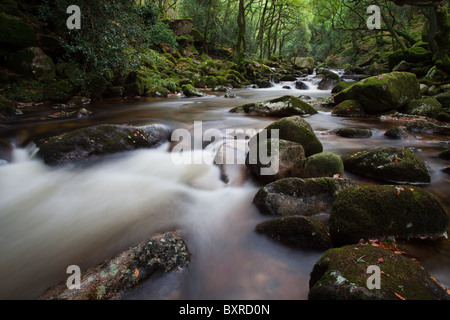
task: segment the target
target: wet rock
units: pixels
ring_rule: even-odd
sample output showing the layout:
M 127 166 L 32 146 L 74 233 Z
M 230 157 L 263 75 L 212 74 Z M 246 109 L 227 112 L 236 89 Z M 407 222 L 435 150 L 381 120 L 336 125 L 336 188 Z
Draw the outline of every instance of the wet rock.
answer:
M 305 83 L 299 80 L 295 82 L 295 88 L 299 90 L 308 90 L 309 88 Z
M 439 153 L 439 157 L 443 159 L 450 160 L 450 149 L 446 149 Z
M 442 111 L 442 107 L 441 103 L 431 96 L 427 98 L 419 99 L 409 102 L 401 111 L 404 113 L 413 115 L 429 117 L 434 118 Z
M 282 139 L 292 141 L 301 144 L 305 150 L 305 154 L 307 157 L 313 154 L 318 153 L 323 151 L 323 147 L 320 141 L 316 136 L 310 124 L 300 116 L 293 116 L 291 117 L 285 117 L 278 120 L 274 122 L 265 128 L 266 133 L 268 138 L 272 137 L 271 136 L 271 130 L 278 130 L 279 138 Z M 254 137 L 258 137 L 261 135 L 259 133 Z
M 394 126 L 387 130 L 384 134 L 384 136 L 394 139 L 401 139 L 406 138 L 411 136 L 411 134 L 410 134 L 405 126 Z
M 124 251 L 110 259 L 81 273 L 80 289 L 68 289 L 65 281 L 47 290 L 38 300 L 115 300 L 119 298 L 128 291 L 147 280 L 153 275 L 160 272 L 182 272 L 188 266 L 190 259 L 190 254 L 187 245 L 177 232 L 168 232 L 160 234 L 154 235 L 143 242 Z
M 364 110 L 359 102 L 355 100 L 346 100 L 336 105 L 332 110 L 332 115 L 336 116 L 345 117 L 365 117 L 366 115 L 365 111 Z
M 323 178 L 309 178 L 305 179 L 295 178 L 286 178 L 270 183 L 259 189 L 253 201 L 262 214 L 281 216 L 301 215 L 310 216 L 321 214 L 329 214 L 332 204 L 339 193 L 346 188 L 356 186 L 356 184 L 345 178 L 333 178 L 325 177 Z
M 416 133 L 426 133 L 444 135 L 450 135 L 450 126 L 446 125 L 440 125 L 427 121 L 413 121 L 406 123 L 405 126 L 409 132 Z
M 428 170 L 423 161 L 419 158 L 411 151 L 403 148 L 393 147 L 377 147 L 357 152 L 353 154 L 347 154 L 342 156 L 343 163 L 346 171 L 366 176 L 375 179 L 389 182 L 402 183 L 429 183 L 431 178 Z
M 350 245 L 344 247 L 327 250 L 315 265 L 312 271 L 309 284 L 310 290 L 308 296 L 308 300 L 398 300 L 402 299 L 409 300 L 448 300 L 449 296 L 443 287 L 438 283 L 417 263 L 406 257 L 388 250 L 368 245 Z M 368 284 L 371 274 L 367 272 L 369 266 L 378 266 L 380 270 L 380 288 L 368 289 Z
M 336 83 L 332 89 L 332 94 L 338 93 L 345 89 L 349 87 L 354 83 L 350 81 L 340 81 Z
M 317 88 L 320 90 L 332 90 L 335 85 L 341 80 L 340 76 L 333 72 L 330 71 L 325 74 L 325 75 L 319 83 Z
M 314 219 L 308 217 L 298 216 L 279 217 L 260 223 L 256 227 L 256 232 L 267 236 L 284 245 L 295 248 L 300 248 L 316 250 L 325 250 L 331 248 L 332 245 L 330 236 L 325 225 Z
M 447 213 L 434 195 L 420 187 L 404 185 L 374 185 L 348 188 L 339 193 L 333 204 L 329 220 L 330 232 L 335 246 L 357 243 L 362 239 L 367 239 L 393 237 L 399 237 L 403 238 L 427 236 L 440 236 L 446 232 L 448 221 Z
M 292 177 L 307 178 L 325 177 L 342 176 L 344 175 L 344 166 L 342 161 L 340 157 L 330 152 L 322 152 L 314 154 L 299 162 L 292 168 L 290 173 Z
M 369 114 L 374 114 L 400 108 L 407 104 L 410 101 L 416 98 L 420 90 L 418 79 L 415 74 L 406 72 L 393 72 L 367 78 L 362 80 L 343 90 L 335 96 L 335 102 L 340 103 L 346 100 L 357 100 L 362 106 L 365 112 Z
M 450 122 L 450 112 L 441 112 L 436 116 L 436 120 L 438 120 L 444 122 Z
M 39 148 L 37 155 L 43 159 L 46 164 L 53 165 L 59 165 L 77 161 L 86 160 L 89 158 L 97 158 L 101 156 L 143 148 L 149 148 L 156 147 L 167 141 L 169 137 L 169 133 L 166 127 L 159 125 L 151 125 L 142 127 L 138 127 L 115 125 L 99 125 L 75 130 L 56 137 L 52 137 L 44 141 L 38 141 L 37 145 Z
M 434 98 L 441 104 L 443 108 L 450 108 L 450 91 L 446 91 L 438 94 L 433 97 Z
M 305 158 L 305 154 L 304 149 L 301 144 L 281 139 L 267 139 L 256 142 L 256 140 L 251 140 L 250 144 L 250 149 L 246 158 L 246 165 L 249 170 L 261 180 L 267 182 L 275 181 L 289 176 L 291 170 L 296 164 L 298 162 Z M 262 147 L 266 147 L 267 153 L 260 151 Z M 264 155 L 264 159 L 261 157 L 260 152 Z
M 312 57 L 293 57 L 291 61 L 294 67 L 295 68 L 299 70 L 303 69 L 307 69 L 309 74 L 312 74 L 314 69 L 314 58 Z
M 274 86 L 274 85 L 270 79 L 258 79 L 255 83 L 255 84 L 257 87 L 258 88 L 269 88 Z
M 234 108 L 229 111 L 235 113 L 240 113 L 242 112 L 253 115 L 262 115 L 274 117 L 286 117 L 296 115 L 310 115 L 318 113 L 316 109 L 307 103 L 293 96 L 287 95 L 278 98 L 261 102 L 242 105 Z
M 189 84 L 186 84 L 182 86 L 182 90 L 184 95 L 188 97 L 197 96 L 195 97 L 200 97 L 204 96 L 204 94 L 195 88 L 193 86 Z
M 372 136 L 372 131 L 371 129 L 359 128 L 340 128 L 335 131 L 338 136 L 349 138 L 368 138 Z

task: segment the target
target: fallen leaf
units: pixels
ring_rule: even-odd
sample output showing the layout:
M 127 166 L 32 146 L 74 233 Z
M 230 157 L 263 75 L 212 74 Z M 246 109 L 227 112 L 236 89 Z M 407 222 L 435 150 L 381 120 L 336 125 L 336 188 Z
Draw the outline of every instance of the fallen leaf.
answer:
M 398 298 L 402 300 L 406 300 L 406 298 L 405 298 L 398 294 L 399 293 L 394 292 L 394 293 Z
M 136 268 L 134 273 L 135 277 L 138 277 L 139 275 L 139 270 L 137 269 Z
M 379 263 L 385 262 L 384 261 L 384 259 L 382 258 L 380 258 L 376 261 Z

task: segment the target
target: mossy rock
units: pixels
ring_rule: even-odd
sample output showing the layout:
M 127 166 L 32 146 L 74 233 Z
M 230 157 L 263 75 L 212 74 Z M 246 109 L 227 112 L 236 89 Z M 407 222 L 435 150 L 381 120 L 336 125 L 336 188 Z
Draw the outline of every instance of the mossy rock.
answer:
M 436 119 L 443 122 L 450 122 L 450 112 L 442 112 L 440 113 L 436 116 Z
M 432 97 L 435 99 L 441 104 L 443 108 L 450 108 L 450 91 L 446 91 L 438 94 Z
M 368 245 L 349 245 L 339 248 L 334 248 L 326 251 L 314 266 L 310 276 L 308 299 L 313 300 L 433 300 L 448 300 L 449 296 L 443 288 L 416 262 L 404 256 L 385 249 Z M 367 284 L 372 282 L 368 279 L 373 275 L 367 271 L 370 265 L 380 267 L 380 288 L 369 289 Z
M 427 117 L 431 118 L 435 118 L 442 110 L 442 106 L 439 101 L 432 97 L 414 100 L 408 103 L 401 111 L 404 113 L 414 115 Z
M 347 154 L 342 156 L 343 163 L 346 171 L 366 176 L 371 178 L 388 182 L 401 183 L 429 183 L 431 180 L 429 172 L 423 161 L 411 151 L 407 149 L 395 147 L 377 147 L 357 152 L 353 154 Z
M 76 87 L 68 80 L 61 80 L 56 82 L 45 85 L 43 91 L 44 99 L 56 102 L 66 102 L 70 100 L 76 91 Z
M 22 19 L 4 13 L 0 13 L 0 30 L 3 30 L 0 34 L 0 44 L 7 46 L 10 46 L 18 48 L 22 48 L 31 47 L 36 45 L 36 34 L 33 28 Z
M 327 177 L 332 177 L 336 175 L 343 176 L 344 174 L 344 165 L 341 158 L 335 154 L 330 152 L 321 152 L 312 155 L 308 157 L 304 160 L 298 163 L 291 171 L 291 176 L 295 177 L 304 178 Z
M 297 178 L 286 178 L 270 183 L 259 189 L 254 198 L 253 202 L 262 214 L 268 215 L 283 216 L 300 215 L 311 216 L 319 214 L 329 214 L 331 207 L 339 192 L 347 188 L 357 186 L 351 181 L 344 178 L 333 178 L 325 177 L 323 178 L 309 178 L 305 179 Z
M 272 182 L 284 178 L 289 177 L 292 169 L 297 163 L 305 158 L 305 153 L 302 145 L 294 142 L 281 139 L 272 139 L 268 139 L 259 141 L 253 140 L 249 141 L 250 149 L 247 155 L 245 164 L 249 170 L 261 180 L 265 182 Z
M 315 62 L 313 57 L 295 57 L 291 59 L 291 62 L 295 69 L 299 70 L 303 69 L 307 69 L 309 74 L 311 74 L 313 71 Z
M 429 192 L 417 186 L 399 185 L 376 185 L 351 188 L 347 188 L 338 195 L 332 207 L 329 222 L 333 242 L 336 246 L 354 243 L 358 243 L 362 239 L 396 237 L 404 238 L 428 236 L 440 236 L 446 232 L 448 221 L 448 216 L 445 210 L 435 196 Z
M 392 139 L 400 139 L 405 138 L 410 136 L 410 135 L 406 127 L 404 126 L 395 126 L 390 128 L 384 133 L 384 137 L 385 136 Z
M 393 72 L 364 79 L 343 90 L 335 96 L 335 102 L 338 104 L 346 100 L 357 100 L 362 106 L 365 112 L 369 114 L 376 114 L 402 107 L 412 100 L 416 98 L 420 90 L 419 82 L 415 74 L 404 72 Z
M 450 160 L 450 149 L 447 149 L 439 153 L 439 157 L 443 159 Z
M 137 127 L 114 125 L 98 125 L 85 128 L 78 129 L 56 137 L 52 137 L 42 142 L 37 142 L 39 149 L 38 156 L 42 158 L 46 164 L 53 165 L 59 165 L 77 161 L 87 160 L 89 158 L 97 158 L 101 156 L 134 150 L 140 148 L 147 148 L 156 147 L 168 140 L 168 134 L 162 126 L 157 125 L 153 125 L 142 127 Z
M 261 102 L 242 105 L 234 108 L 229 111 L 235 113 L 246 113 L 252 115 L 261 115 L 273 117 L 285 117 L 297 115 L 308 115 L 317 114 L 318 112 L 316 109 L 307 103 L 293 96 L 289 95 L 286 95 L 279 98 Z
M 365 117 L 366 115 L 362 106 L 358 101 L 354 100 L 345 100 L 333 107 L 331 114 L 335 116 L 344 117 Z
M 314 219 L 302 216 L 289 216 L 287 217 L 279 217 L 258 224 L 255 229 L 258 233 L 263 234 L 271 238 L 284 245 L 295 248 L 318 250 L 325 250 L 331 248 L 332 245 L 330 236 L 325 225 Z
M 446 125 L 440 125 L 426 121 L 413 121 L 406 123 L 405 126 L 409 132 L 416 133 L 425 133 L 443 135 L 450 135 L 450 126 Z
M 336 134 L 339 136 L 347 138 L 368 138 L 372 136 L 372 131 L 371 129 L 361 128 L 340 128 L 335 130 Z
M 336 83 L 336 84 L 332 89 L 331 93 L 333 94 L 338 93 L 345 89 L 349 87 L 353 84 L 353 82 L 347 81 L 340 81 Z
M 167 88 L 160 86 L 154 86 L 150 88 L 149 88 L 147 92 L 147 95 L 151 97 L 167 97 L 170 92 Z
M 323 147 L 320 141 L 315 134 L 310 124 L 300 116 L 291 116 L 282 118 L 274 122 L 265 128 L 267 132 L 267 137 L 271 138 L 271 130 L 278 130 L 278 138 L 291 141 L 301 144 L 305 150 L 305 154 L 307 157 L 316 153 L 319 153 L 323 151 Z
M 186 85 L 182 85 L 182 89 L 183 93 L 186 97 L 191 97 L 195 96 L 196 97 L 200 97 L 204 96 L 204 94 L 192 86 L 193 85 L 188 84 L 184 84 Z
M 32 47 L 23 49 L 11 55 L 9 59 L 8 66 L 15 71 L 22 74 L 27 75 L 39 80 L 44 81 L 50 81 L 56 77 L 55 66 L 51 58 L 44 53 L 39 47 Z
M 149 281 L 150 277 L 163 273 L 168 273 L 172 271 L 181 272 L 187 267 L 190 261 L 190 253 L 185 242 L 177 232 L 165 232 L 167 233 L 157 234 L 150 237 L 144 241 L 121 252 L 115 256 L 105 261 L 82 272 L 80 283 L 80 289 L 68 289 L 65 279 L 62 283 L 50 288 L 39 297 L 38 300 L 118 300 L 125 294 L 140 284 Z
M 448 76 L 446 72 L 439 69 L 435 66 L 433 66 L 428 72 L 425 77 L 425 79 L 427 79 L 433 82 L 439 82 L 447 80 Z

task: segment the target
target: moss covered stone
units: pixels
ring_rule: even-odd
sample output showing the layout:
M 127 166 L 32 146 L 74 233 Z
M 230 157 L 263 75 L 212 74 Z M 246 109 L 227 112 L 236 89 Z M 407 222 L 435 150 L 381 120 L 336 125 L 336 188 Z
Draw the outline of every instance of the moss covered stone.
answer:
M 75 93 L 76 89 L 73 84 L 70 80 L 62 80 L 45 85 L 43 91 L 44 99 L 56 102 L 66 102 L 70 100 Z
M 156 147 L 169 139 L 165 127 L 157 125 L 153 125 L 142 127 L 135 127 L 115 125 L 99 125 L 90 127 L 78 129 L 56 137 L 52 137 L 42 142 L 37 143 L 39 149 L 38 156 L 42 158 L 46 164 L 53 165 L 58 165 L 65 164 L 70 162 L 79 161 L 115 153 L 133 150 L 140 148 L 147 148 Z
M 407 149 L 395 147 L 376 147 L 351 154 L 347 154 L 342 156 L 343 163 L 346 171 L 366 176 L 374 179 L 391 182 L 402 183 L 430 183 L 430 175 L 428 170 L 423 161 L 419 158 L 411 151 Z
M 285 96 L 267 101 L 260 102 L 247 104 L 236 107 L 230 110 L 230 112 L 235 113 L 245 113 L 253 115 L 261 115 L 275 117 L 285 117 L 297 115 L 308 115 L 317 114 L 318 112 L 316 109 L 307 103 L 293 96 L 289 95 L 285 95 Z
M 291 141 L 280 139 L 269 139 L 259 141 L 256 143 L 251 140 L 249 151 L 246 158 L 246 165 L 249 170 L 263 181 L 270 182 L 290 176 L 290 173 L 292 169 L 297 163 L 305 158 L 305 153 L 302 145 Z M 267 153 L 263 148 L 265 146 Z
M 427 133 L 443 135 L 450 135 L 450 126 L 446 125 L 438 125 L 438 124 L 426 121 L 412 121 L 407 123 L 406 122 L 405 126 L 409 132 L 416 133 Z
M 195 88 L 193 86 L 189 84 L 184 84 L 186 85 L 182 85 L 182 90 L 184 95 L 188 97 L 197 96 L 195 97 L 200 97 L 204 96 L 204 94 Z
M 44 53 L 39 47 L 32 47 L 23 49 L 11 55 L 9 59 L 8 66 L 15 71 L 22 74 L 33 77 L 33 78 L 44 81 L 49 81 L 56 77 L 55 66 L 51 58 Z
M 65 281 L 49 289 L 40 296 L 38 300 L 98 300 L 119 299 L 126 293 L 143 282 L 148 280 L 151 276 L 162 272 L 167 273 L 176 270 L 179 272 L 184 270 L 188 265 L 190 261 L 190 253 L 186 244 L 177 232 L 167 232 L 160 234 L 154 235 L 142 242 L 124 251 L 100 264 L 82 272 L 80 283 L 80 289 L 74 290 L 68 288 Z
M 409 237 L 432 236 L 441 235 L 446 232 L 448 221 L 447 213 L 434 195 L 420 187 L 404 185 L 377 185 L 373 186 L 367 186 L 348 188 L 339 193 L 333 204 L 329 220 L 330 231 L 334 244 L 338 246 L 347 244 L 356 243 L 361 239 L 391 237 L 400 237 L 405 238 Z
M 274 122 L 265 128 L 268 137 L 271 137 L 271 130 L 278 130 L 279 138 L 299 143 L 304 147 L 305 153 L 307 157 L 316 153 L 319 153 L 323 151 L 323 147 L 321 143 L 315 134 L 310 124 L 300 116 L 292 116 L 288 117 L 282 118 Z M 258 133 L 257 137 L 261 135 Z
M 399 108 L 405 105 L 416 97 L 420 90 L 418 79 L 415 74 L 406 72 L 392 72 L 364 79 L 354 84 L 336 95 L 334 100 L 338 104 L 346 100 L 357 100 L 362 106 L 365 112 L 369 114 L 375 114 Z
M 366 116 L 366 114 L 363 109 L 361 104 L 358 101 L 354 100 L 345 100 L 335 106 L 332 111 L 332 115 L 336 116 L 345 117 L 362 117 Z
M 450 149 L 446 149 L 439 153 L 439 157 L 443 159 L 450 160 Z
M 347 81 L 338 81 L 334 87 L 333 87 L 331 92 L 334 93 L 332 94 L 338 93 L 345 89 L 349 87 L 353 84 L 353 82 Z
M 291 171 L 291 176 L 296 177 L 304 178 L 327 177 L 332 177 L 336 175 L 343 176 L 344 174 L 344 167 L 343 162 L 340 157 L 333 153 L 329 152 L 322 152 L 311 155 L 304 160 L 298 163 Z
M 372 131 L 371 129 L 361 128 L 340 128 L 335 131 L 337 135 L 342 137 L 349 138 L 368 138 L 372 136 Z
M 301 215 L 310 216 L 324 213 L 329 214 L 332 204 L 336 198 L 338 193 L 347 188 L 357 186 L 351 181 L 344 178 L 333 178 L 325 177 L 323 178 L 310 178 L 306 179 L 294 178 L 286 178 L 270 183 L 259 189 L 253 201 L 262 214 L 280 216 Z
M 406 127 L 404 126 L 396 126 L 389 128 L 384 134 L 384 136 L 394 139 L 401 139 L 410 136 L 410 135 Z
M 434 119 L 442 110 L 442 106 L 439 101 L 432 97 L 427 97 L 429 98 L 417 99 L 409 102 L 401 111 L 404 113 L 413 115 L 429 117 Z
M 448 300 L 449 296 L 443 288 L 418 264 L 412 260 L 389 250 L 367 245 L 349 245 L 344 247 L 327 250 L 317 262 L 312 270 L 309 284 L 310 290 L 308 296 L 308 300 L 399 300 L 403 299 L 410 300 Z M 367 285 L 368 279 L 372 274 L 367 272 L 369 266 L 378 266 L 380 270 L 380 288 L 369 289 Z
M 443 108 L 450 108 L 450 91 L 446 91 L 438 94 L 432 97 L 435 99 L 440 103 L 441 103 Z
M 261 223 L 256 226 L 256 232 L 263 234 L 281 243 L 290 247 L 317 250 L 325 250 L 331 248 L 331 238 L 325 225 L 314 219 L 302 216 L 289 216 L 287 217 L 279 217 Z

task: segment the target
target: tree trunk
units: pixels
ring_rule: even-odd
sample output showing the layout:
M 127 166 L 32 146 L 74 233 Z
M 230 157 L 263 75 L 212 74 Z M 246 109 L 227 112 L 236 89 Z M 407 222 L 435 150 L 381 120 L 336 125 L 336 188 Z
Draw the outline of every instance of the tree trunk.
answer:
M 245 18 L 245 13 L 244 0 L 239 0 L 239 8 L 238 19 L 237 24 L 238 22 L 238 34 L 236 46 L 238 65 L 241 66 L 243 65 L 245 57 L 246 46 L 245 35 L 246 31 Z

